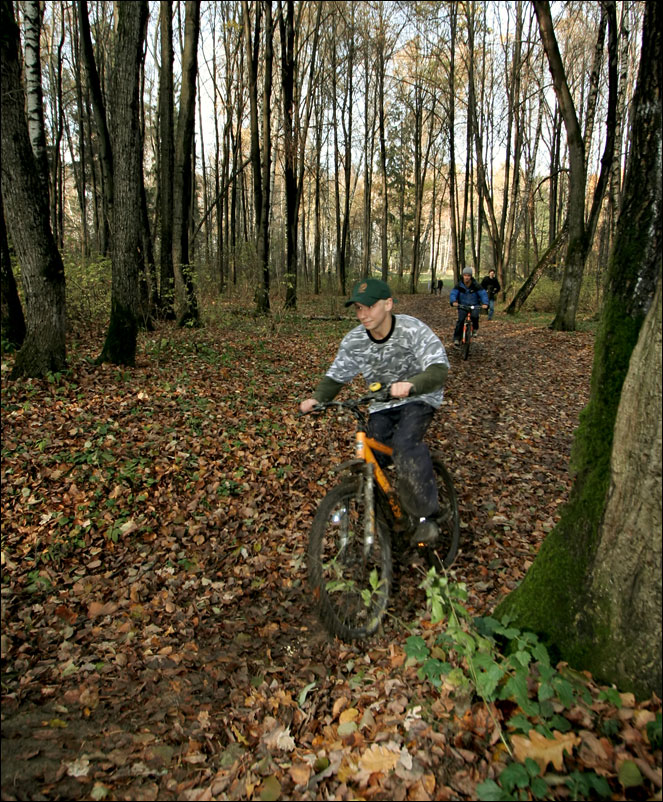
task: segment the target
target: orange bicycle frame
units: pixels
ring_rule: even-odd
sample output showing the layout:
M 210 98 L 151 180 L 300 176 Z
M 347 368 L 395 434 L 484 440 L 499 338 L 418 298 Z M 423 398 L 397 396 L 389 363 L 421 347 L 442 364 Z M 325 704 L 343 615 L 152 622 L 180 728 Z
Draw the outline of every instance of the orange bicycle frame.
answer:
M 392 448 L 370 437 L 363 431 L 360 430 L 356 432 L 356 443 L 355 454 L 358 459 L 373 465 L 375 479 L 386 495 L 393 513 L 396 518 L 402 518 L 402 512 L 393 488 L 384 472 L 378 463 L 374 453 L 376 451 L 392 457 L 393 452 Z
M 466 338 L 469 332 L 470 338 L 472 335 L 472 325 L 471 312 L 467 311 L 464 323 L 463 330 L 463 343 L 466 342 Z

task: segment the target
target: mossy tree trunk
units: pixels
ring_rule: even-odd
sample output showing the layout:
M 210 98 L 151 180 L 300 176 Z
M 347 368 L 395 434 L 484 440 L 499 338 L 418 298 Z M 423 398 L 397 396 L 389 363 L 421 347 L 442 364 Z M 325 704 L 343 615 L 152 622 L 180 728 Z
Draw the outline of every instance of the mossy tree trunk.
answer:
M 496 615 L 510 614 L 519 625 L 539 633 L 573 666 L 590 669 L 597 677 L 643 696 L 653 692 L 661 695 L 661 428 L 660 384 L 661 340 L 660 294 L 662 245 L 661 204 L 661 28 L 657 4 L 646 4 L 640 70 L 633 106 L 632 147 L 626 172 L 623 203 L 609 265 L 605 301 L 596 342 L 590 401 L 582 414 L 571 457 L 576 476 L 569 502 L 521 585 L 497 606 Z
M 8 231 L 20 263 L 26 310 L 26 330 L 21 349 L 17 354 L 11 377 L 43 377 L 50 371 L 56 372 L 66 368 L 65 311 L 65 280 L 63 263 L 49 224 L 48 188 L 40 178 L 29 138 L 25 109 L 25 93 L 21 79 L 19 53 L 19 32 L 13 13 L 13 4 L 7 0 L 0 1 L 0 45 L 2 122 L 1 129 L 2 169 L 1 190 Z

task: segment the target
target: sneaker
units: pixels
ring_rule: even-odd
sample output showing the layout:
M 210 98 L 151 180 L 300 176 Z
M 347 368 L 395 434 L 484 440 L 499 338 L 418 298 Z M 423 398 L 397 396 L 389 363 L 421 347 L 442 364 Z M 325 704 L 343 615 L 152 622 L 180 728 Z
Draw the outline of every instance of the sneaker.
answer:
M 476 331 L 473 331 L 473 338 L 477 338 L 479 335 L 479 334 L 478 330 L 474 330 Z
M 455 348 L 456 347 L 460 347 L 460 341 L 458 340 L 454 340 L 453 344 Z
M 411 538 L 410 543 L 412 546 L 423 545 L 433 545 L 437 540 L 439 536 L 439 529 L 437 525 L 434 521 L 425 518 L 420 521 L 414 533 Z

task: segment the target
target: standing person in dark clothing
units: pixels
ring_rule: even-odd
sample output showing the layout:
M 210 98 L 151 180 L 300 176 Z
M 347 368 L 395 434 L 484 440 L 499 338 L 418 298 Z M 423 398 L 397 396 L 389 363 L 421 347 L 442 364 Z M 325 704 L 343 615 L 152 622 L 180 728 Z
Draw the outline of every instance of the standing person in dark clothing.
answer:
M 473 330 L 476 336 L 479 326 L 479 305 L 488 308 L 489 302 L 488 294 L 476 281 L 473 277 L 473 271 L 471 267 L 465 267 L 462 272 L 462 280 L 451 290 L 449 298 L 450 305 L 457 307 L 461 305 L 478 307 L 471 313 Z M 454 346 L 459 347 L 462 336 L 463 325 L 466 313 L 463 309 L 459 309 L 454 334 Z
M 441 278 L 437 280 L 437 293 L 438 295 L 442 295 L 443 284 L 443 280 Z
M 490 268 L 489 275 L 482 280 L 481 285 L 488 295 L 489 300 L 488 315 L 488 319 L 492 321 L 494 313 L 495 299 L 498 293 L 501 289 L 501 285 L 496 277 L 496 271 Z

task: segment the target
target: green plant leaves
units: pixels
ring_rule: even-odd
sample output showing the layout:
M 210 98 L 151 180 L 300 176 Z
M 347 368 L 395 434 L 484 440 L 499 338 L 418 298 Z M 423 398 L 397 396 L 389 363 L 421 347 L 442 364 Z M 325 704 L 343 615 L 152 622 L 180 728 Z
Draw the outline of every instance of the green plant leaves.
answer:
M 404 650 L 407 656 L 416 660 L 422 662 L 429 656 L 430 651 L 423 638 L 419 636 L 409 636 L 405 643 Z

